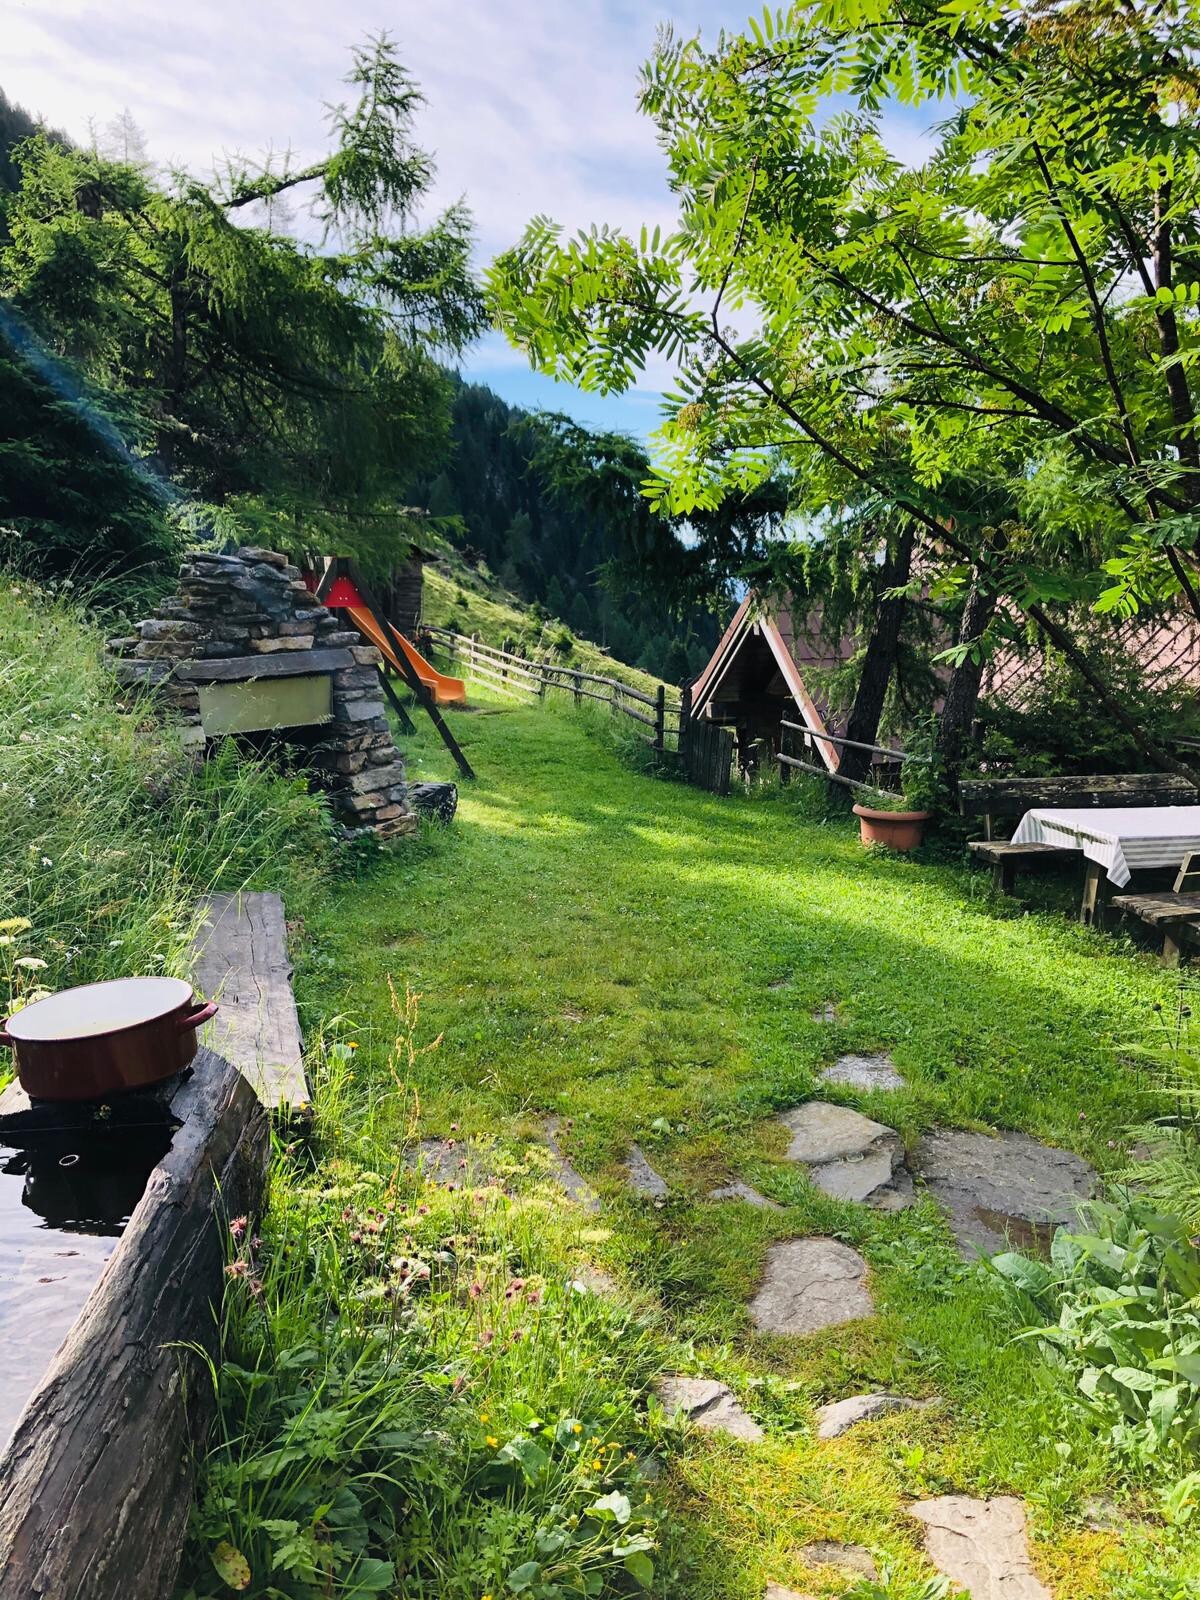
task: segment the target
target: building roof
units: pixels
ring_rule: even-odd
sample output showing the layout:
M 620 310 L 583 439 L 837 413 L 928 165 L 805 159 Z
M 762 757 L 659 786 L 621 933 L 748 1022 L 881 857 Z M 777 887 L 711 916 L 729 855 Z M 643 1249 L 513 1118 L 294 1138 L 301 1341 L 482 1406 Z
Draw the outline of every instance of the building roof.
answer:
M 812 666 L 825 659 L 832 665 L 840 658 L 835 652 L 822 659 L 813 641 L 820 637 L 803 631 L 798 638 L 790 609 L 786 603 L 766 602 L 752 592 L 741 603 L 705 668 L 692 685 L 692 714 L 712 716 L 721 688 L 736 682 L 740 658 L 753 641 L 762 641 L 771 654 L 791 697 L 796 703 L 806 726 L 817 736 L 816 747 L 827 769 L 835 772 L 840 761 L 837 747 L 820 736 L 829 734 L 822 713 L 804 681 L 802 664 Z

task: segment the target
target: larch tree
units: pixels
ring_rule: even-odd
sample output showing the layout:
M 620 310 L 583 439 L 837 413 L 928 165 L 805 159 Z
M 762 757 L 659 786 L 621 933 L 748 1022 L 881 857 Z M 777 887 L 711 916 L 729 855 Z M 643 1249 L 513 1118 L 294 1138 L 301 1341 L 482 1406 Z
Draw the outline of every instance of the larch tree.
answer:
M 349 103 L 331 108 L 329 154 L 302 167 L 290 159 L 234 160 L 209 182 L 180 171 L 160 180 L 138 159 L 119 160 L 33 136 L 14 152 L 22 178 L 0 234 L 0 294 L 7 315 L 43 353 L 99 392 L 126 396 L 133 447 L 184 500 L 236 511 L 240 525 L 293 549 L 299 543 L 349 551 L 384 564 L 402 526 L 395 507 L 402 482 L 439 460 L 448 443 L 451 390 L 438 357 L 461 351 L 484 327 L 482 297 L 470 270 L 471 222 L 464 205 L 453 205 L 423 226 L 415 220 L 433 180 L 433 163 L 412 139 L 421 94 L 385 36 L 354 52 Z M 307 221 L 297 237 L 270 225 L 284 198 L 307 205 Z

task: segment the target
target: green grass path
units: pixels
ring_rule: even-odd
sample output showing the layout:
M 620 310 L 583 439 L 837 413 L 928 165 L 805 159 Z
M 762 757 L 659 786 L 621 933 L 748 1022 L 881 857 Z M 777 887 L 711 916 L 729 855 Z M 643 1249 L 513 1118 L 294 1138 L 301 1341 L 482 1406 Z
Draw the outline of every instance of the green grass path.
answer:
M 818 1069 L 842 1051 L 890 1048 L 909 1086 L 892 1097 L 842 1097 L 913 1136 L 932 1124 L 1016 1127 L 1074 1147 L 1104 1166 L 1137 1111 L 1136 1084 L 1119 1051 L 1145 1030 L 1170 984 L 1148 958 L 1064 919 L 991 902 L 982 878 L 962 868 L 864 853 L 849 822 L 807 823 L 782 799 L 717 798 L 626 770 L 597 727 L 565 710 L 492 708 L 454 716 L 454 728 L 481 777 L 462 787 L 459 820 L 339 885 L 305 931 L 298 990 L 308 1023 L 341 1011 L 360 1080 L 386 1086 L 393 1027 L 387 979 L 420 993 L 420 1036 L 443 1041 L 414 1065 L 423 1133 L 533 1138 L 547 1112 L 569 1119 L 570 1154 L 605 1200 L 604 1262 L 664 1318 L 673 1364 L 727 1378 L 769 1426 L 768 1444 L 752 1448 L 696 1436 L 672 1468 L 668 1493 L 696 1540 L 694 1594 L 758 1599 L 768 1577 L 819 1594 L 843 1592 L 846 1582 L 805 1568 L 795 1550 L 810 1538 L 859 1539 L 894 1562 L 899 1585 L 925 1572 L 905 1499 L 950 1490 L 1021 1493 L 1031 1502 L 1043 1571 L 1070 1600 L 1116 1592 L 1114 1575 L 1146 1561 L 1138 1542 L 1084 1529 L 1079 1507 L 1105 1480 L 1098 1454 L 1048 1389 L 983 1276 L 961 1271 L 931 1204 L 891 1217 L 825 1199 L 780 1158 L 783 1142 L 770 1114 L 811 1094 Z M 859 1247 L 871 1263 L 879 1313 L 873 1321 L 798 1342 L 753 1336 L 743 1310 L 771 1239 L 821 1231 Z M 810 1432 L 812 1405 L 884 1384 L 945 1400 L 942 1408 L 885 1419 L 818 1448 Z M 635 1138 L 678 1196 L 657 1211 L 627 1195 L 618 1164 Z M 782 1203 L 778 1213 L 704 1201 L 707 1190 L 730 1173 L 744 1176 Z M 408 741 L 415 773 L 445 776 L 440 753 L 426 737 Z M 838 1008 L 834 1023 L 812 1018 L 826 1001 Z

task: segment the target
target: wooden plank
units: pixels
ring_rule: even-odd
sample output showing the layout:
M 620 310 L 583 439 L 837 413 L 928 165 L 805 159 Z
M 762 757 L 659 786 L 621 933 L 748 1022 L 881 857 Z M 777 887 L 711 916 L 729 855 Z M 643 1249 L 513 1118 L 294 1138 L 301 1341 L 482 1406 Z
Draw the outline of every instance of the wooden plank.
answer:
M 1200 789 L 1179 774 L 1153 774 L 1076 775 L 1042 778 L 966 779 L 959 782 L 960 809 L 963 815 L 981 814 L 1019 816 L 1029 809 L 1050 806 L 1083 807 L 1194 804 L 1200 799 Z
M 968 848 L 973 854 L 990 863 L 1014 860 L 1029 860 L 1034 861 L 1077 852 L 1075 847 L 1033 842 L 1016 844 L 1006 841 L 976 841 L 968 842 Z
M 0 1461 L 0 1600 L 159 1600 L 173 1591 L 191 1502 L 193 1452 L 202 1447 L 214 1407 L 211 1379 L 193 1345 L 214 1357 L 226 1257 L 225 1217 L 257 1215 L 263 1198 L 270 1126 L 248 1085 L 228 1064 L 203 1047 L 169 1105 L 181 1123 L 92 1293 L 22 1413 Z
M 1114 896 L 1111 904 L 1116 908 L 1127 911 L 1153 926 L 1161 926 L 1190 921 L 1200 917 L 1200 893 L 1164 893 Z
M 354 665 L 354 659 L 349 649 L 337 647 L 322 650 L 312 649 L 184 661 L 176 666 L 173 675 L 180 680 L 199 683 L 238 681 L 332 672 Z
M 303 1113 L 311 1100 L 303 1069 L 301 1033 L 291 983 L 292 968 L 287 953 L 283 901 L 274 893 L 212 894 L 204 904 L 204 922 L 193 946 L 193 982 L 205 997 L 219 1001 L 220 1009 L 205 1031 L 205 1042 L 241 1071 L 268 1109 Z

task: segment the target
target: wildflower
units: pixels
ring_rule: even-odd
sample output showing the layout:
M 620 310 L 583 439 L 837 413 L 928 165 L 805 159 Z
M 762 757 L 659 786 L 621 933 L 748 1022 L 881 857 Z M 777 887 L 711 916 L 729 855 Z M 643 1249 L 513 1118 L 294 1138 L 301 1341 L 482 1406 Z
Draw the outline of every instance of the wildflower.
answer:
M 531 1305 L 537 1305 L 542 1298 L 540 1289 L 531 1289 L 527 1295 L 527 1302 Z
M 487 1435 L 485 1441 L 488 1447 L 494 1449 L 498 1447 L 499 1441 L 497 1437 L 493 1435 Z
M 1081 1110 L 1078 1114 L 1078 1119 L 1080 1122 L 1085 1121 L 1087 1116 L 1086 1112 Z
M 487 1412 L 481 1412 L 479 1418 L 482 1423 L 487 1424 L 490 1420 L 490 1414 Z
M 417 1208 L 417 1215 L 428 1215 L 430 1210 L 429 1206 L 421 1203 Z
M 42 868 L 52 868 L 54 864 L 50 857 L 43 855 L 40 859 Z
M 236 1218 L 230 1223 L 229 1230 L 231 1235 L 235 1241 L 241 1241 L 245 1234 L 247 1229 L 247 1219 L 244 1215 Z
M 225 1269 L 226 1275 L 232 1278 L 238 1278 L 246 1276 L 248 1269 L 248 1264 L 244 1260 L 239 1258 L 228 1264 Z
M 478 1299 L 483 1293 L 483 1287 L 482 1283 L 475 1281 L 470 1284 L 468 1291 L 469 1297 L 473 1300 Z
M 594 1458 L 591 1464 L 594 1470 L 599 1471 L 603 1469 L 603 1462 L 598 1458 Z
M 249 1280 L 248 1286 L 252 1294 L 257 1298 L 261 1298 L 264 1291 L 264 1286 L 263 1281 L 259 1278 L 253 1278 Z
M 577 1422 L 572 1425 L 572 1432 L 577 1435 L 582 1432 L 582 1425 Z
M 347 1044 L 347 1048 L 352 1051 L 357 1050 L 358 1046 L 358 1041 L 349 1041 Z

